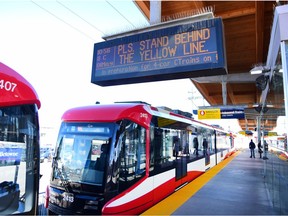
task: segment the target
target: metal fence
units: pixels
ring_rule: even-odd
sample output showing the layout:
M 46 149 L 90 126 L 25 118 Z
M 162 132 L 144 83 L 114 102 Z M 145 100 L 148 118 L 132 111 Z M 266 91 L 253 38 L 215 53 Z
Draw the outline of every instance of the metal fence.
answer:
M 276 210 L 280 212 L 281 215 L 287 215 L 288 213 L 288 159 L 283 152 L 279 151 L 270 151 L 267 155 L 268 159 L 264 161 L 264 177 L 267 189 L 273 206 Z

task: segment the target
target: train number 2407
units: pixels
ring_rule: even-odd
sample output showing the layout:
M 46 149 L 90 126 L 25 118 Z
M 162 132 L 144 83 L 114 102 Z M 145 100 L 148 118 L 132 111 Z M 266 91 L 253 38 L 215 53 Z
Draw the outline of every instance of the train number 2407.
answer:
M 6 81 L 2 79 L 0 81 L 0 89 L 6 90 L 7 91 L 14 92 L 14 91 L 17 86 L 17 84 L 9 81 Z

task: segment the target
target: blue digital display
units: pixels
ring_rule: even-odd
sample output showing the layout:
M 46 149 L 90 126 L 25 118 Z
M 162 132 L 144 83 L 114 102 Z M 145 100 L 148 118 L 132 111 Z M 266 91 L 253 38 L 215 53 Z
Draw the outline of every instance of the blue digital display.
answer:
M 244 109 L 221 109 L 221 119 L 245 119 L 245 114 Z
M 103 86 L 164 80 L 193 77 L 219 75 L 227 73 L 225 52 L 223 38 L 223 23 L 219 17 L 214 19 L 206 20 L 188 24 L 165 28 L 116 39 L 94 44 L 94 51 L 91 82 Z

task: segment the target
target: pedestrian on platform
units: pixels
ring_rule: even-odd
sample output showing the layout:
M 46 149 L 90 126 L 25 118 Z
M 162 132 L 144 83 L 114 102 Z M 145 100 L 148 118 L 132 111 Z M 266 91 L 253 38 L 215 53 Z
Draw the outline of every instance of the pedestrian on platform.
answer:
M 255 150 L 256 146 L 252 139 L 251 140 L 249 144 L 250 154 L 250 158 L 253 158 L 251 157 L 255 158 Z
M 198 152 L 199 144 L 198 139 L 196 136 L 193 140 L 194 154 L 195 152 L 196 156 L 198 156 Z
M 204 138 L 203 143 L 203 154 L 206 155 L 207 153 L 208 143 L 206 139 L 207 138 Z
M 264 140 L 264 149 L 267 153 L 269 149 L 268 146 L 268 142 L 267 144 L 266 140 Z
M 262 158 L 262 154 L 263 152 L 261 142 L 260 140 L 258 143 L 258 153 L 260 154 L 260 158 Z
M 177 159 L 179 152 L 180 148 L 180 144 L 179 139 L 178 137 L 174 137 L 173 152 L 173 157 L 174 155 Z

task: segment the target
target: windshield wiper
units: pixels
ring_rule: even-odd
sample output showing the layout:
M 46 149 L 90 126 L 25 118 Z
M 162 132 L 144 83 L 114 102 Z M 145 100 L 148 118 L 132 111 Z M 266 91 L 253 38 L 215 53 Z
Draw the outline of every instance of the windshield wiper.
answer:
M 63 166 L 62 167 L 61 169 L 59 168 L 57 159 L 55 158 L 54 157 L 54 162 L 52 163 L 56 164 L 53 166 L 55 167 L 59 177 L 60 177 L 61 182 L 66 192 L 70 193 L 72 192 L 72 188 L 69 180 L 67 180 L 67 174 Z
M 63 166 L 63 164 L 61 169 L 59 168 L 58 163 L 60 151 L 62 145 L 63 137 L 62 137 L 60 141 L 56 152 L 56 156 L 54 158 L 53 156 L 53 161 L 54 167 L 56 170 L 63 186 L 66 192 L 70 193 L 71 191 L 72 193 L 72 188 L 70 184 L 69 180 L 67 180 L 67 175 Z M 53 176 L 54 178 L 54 173 Z

